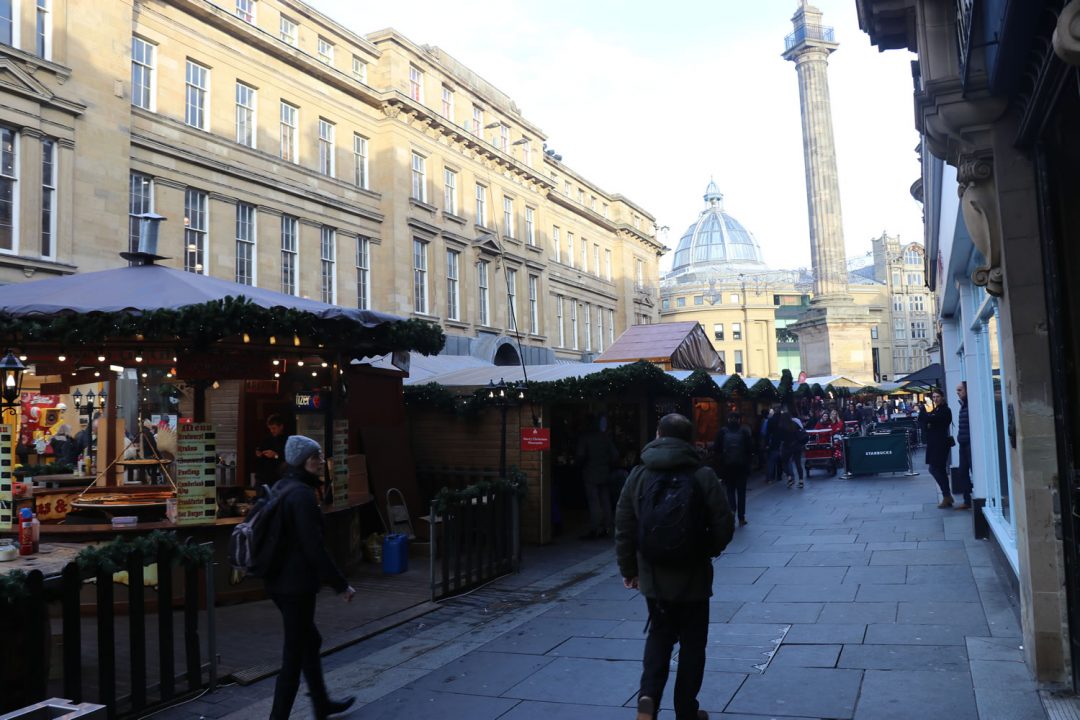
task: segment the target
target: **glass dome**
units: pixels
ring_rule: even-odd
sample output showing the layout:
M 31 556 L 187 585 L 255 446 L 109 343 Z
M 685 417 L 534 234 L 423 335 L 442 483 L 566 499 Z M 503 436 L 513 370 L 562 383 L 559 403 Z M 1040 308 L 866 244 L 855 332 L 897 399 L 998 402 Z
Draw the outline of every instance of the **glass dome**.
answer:
M 706 206 L 697 221 L 688 228 L 681 238 L 674 253 L 672 273 L 677 275 L 691 271 L 706 269 L 702 266 L 721 266 L 717 270 L 729 270 L 731 265 L 757 270 L 766 269 L 760 249 L 753 235 L 723 209 L 723 196 L 711 180 L 704 196 Z

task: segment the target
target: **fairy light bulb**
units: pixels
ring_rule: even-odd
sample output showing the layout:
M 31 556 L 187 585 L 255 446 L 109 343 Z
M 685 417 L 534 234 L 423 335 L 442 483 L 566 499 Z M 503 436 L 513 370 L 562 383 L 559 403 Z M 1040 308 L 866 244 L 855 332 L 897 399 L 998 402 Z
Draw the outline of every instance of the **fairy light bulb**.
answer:
M 96 357 L 99 362 L 103 362 L 106 360 L 106 356 L 104 354 L 100 354 Z
M 245 344 L 250 342 L 250 335 L 246 332 L 244 332 L 242 337 L 243 341 Z
M 58 357 L 58 361 L 60 362 L 64 362 L 66 361 L 66 357 L 64 354 L 60 354 Z
M 276 336 L 271 335 L 269 338 L 269 344 L 274 345 L 276 344 Z
M 280 365 L 280 360 L 276 359 L 275 358 L 272 362 L 273 365 L 276 366 Z

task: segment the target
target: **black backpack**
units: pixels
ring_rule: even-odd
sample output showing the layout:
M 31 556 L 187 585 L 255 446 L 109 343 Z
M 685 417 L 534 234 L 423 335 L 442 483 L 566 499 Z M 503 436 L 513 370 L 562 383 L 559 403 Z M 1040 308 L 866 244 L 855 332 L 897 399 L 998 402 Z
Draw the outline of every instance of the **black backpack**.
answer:
M 707 526 L 706 505 L 702 490 L 690 472 L 673 473 L 650 473 L 651 477 L 645 480 L 642 494 L 639 499 L 638 538 L 638 550 L 645 559 L 656 565 L 688 565 L 707 556 Z
M 722 437 L 720 445 L 721 454 L 719 459 L 722 466 L 742 467 L 750 465 L 749 440 L 748 433 L 741 427 L 734 431 L 729 428 L 721 429 Z

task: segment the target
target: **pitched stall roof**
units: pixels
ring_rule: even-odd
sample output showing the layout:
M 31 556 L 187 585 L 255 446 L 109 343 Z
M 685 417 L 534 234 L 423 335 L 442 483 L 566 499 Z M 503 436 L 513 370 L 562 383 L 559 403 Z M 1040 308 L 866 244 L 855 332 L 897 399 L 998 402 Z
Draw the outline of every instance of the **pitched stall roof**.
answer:
M 673 369 L 691 370 L 700 369 L 715 372 L 724 370 L 719 357 L 699 323 L 694 321 L 631 326 L 601 355 L 594 362 L 601 363 L 646 361 L 659 364 L 668 364 Z

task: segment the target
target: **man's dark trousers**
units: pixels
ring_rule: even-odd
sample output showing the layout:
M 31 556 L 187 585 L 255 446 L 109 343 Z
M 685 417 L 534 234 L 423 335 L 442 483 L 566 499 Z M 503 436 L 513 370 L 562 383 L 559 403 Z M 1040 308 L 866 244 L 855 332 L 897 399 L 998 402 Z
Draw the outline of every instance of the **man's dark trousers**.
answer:
M 965 504 L 970 505 L 972 497 L 971 472 L 971 447 L 970 443 L 959 442 L 958 444 L 959 454 L 958 452 L 959 460 L 958 472 L 963 486 L 959 489 L 962 493 Z
M 671 657 L 675 643 L 679 642 L 680 652 L 674 694 L 674 704 L 677 720 L 696 720 L 699 705 L 696 698 L 702 685 L 705 667 L 709 617 L 709 602 L 705 600 L 689 602 L 660 602 L 647 598 L 650 620 L 650 627 L 645 648 L 640 694 L 652 698 L 658 710 L 668 675 Z
M 729 507 L 734 511 L 739 520 L 745 519 L 746 494 L 749 468 L 745 466 L 727 466 L 722 467 L 721 478 L 727 495 Z

